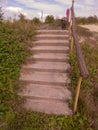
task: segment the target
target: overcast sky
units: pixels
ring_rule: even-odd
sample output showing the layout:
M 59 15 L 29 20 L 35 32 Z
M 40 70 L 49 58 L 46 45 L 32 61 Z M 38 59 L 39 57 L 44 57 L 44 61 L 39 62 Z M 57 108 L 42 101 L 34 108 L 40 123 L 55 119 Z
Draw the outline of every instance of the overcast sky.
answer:
M 54 15 L 56 17 L 64 17 L 65 15 L 66 9 L 71 7 L 72 0 L 0 0 L 0 6 L 2 6 L 4 10 L 5 14 L 5 17 L 10 17 L 10 16 L 15 18 L 20 13 L 24 14 L 27 18 L 39 17 L 40 18 L 41 13 L 43 10 L 44 17 L 48 15 Z M 98 0 L 75 0 L 75 12 L 76 16 L 89 16 L 94 15 L 98 16 Z

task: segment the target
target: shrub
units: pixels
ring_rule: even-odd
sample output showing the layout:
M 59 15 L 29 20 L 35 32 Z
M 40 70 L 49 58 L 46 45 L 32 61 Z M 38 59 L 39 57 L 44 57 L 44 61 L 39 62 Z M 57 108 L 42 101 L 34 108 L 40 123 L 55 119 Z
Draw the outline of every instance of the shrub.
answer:
M 35 17 L 36 18 L 33 18 L 32 22 L 35 24 L 40 24 L 41 23 L 40 19 Z
M 50 24 L 54 22 L 54 17 L 52 15 L 48 15 L 45 20 L 45 24 L 46 23 Z

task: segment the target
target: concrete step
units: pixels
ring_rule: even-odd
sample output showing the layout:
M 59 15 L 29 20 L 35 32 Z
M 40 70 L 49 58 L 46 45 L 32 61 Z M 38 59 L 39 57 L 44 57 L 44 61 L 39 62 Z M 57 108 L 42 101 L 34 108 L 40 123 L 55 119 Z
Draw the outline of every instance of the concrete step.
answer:
M 26 58 L 25 62 L 23 63 L 27 64 L 30 63 L 31 64 L 39 61 L 40 62 L 61 62 L 66 63 L 64 62 L 68 63 L 69 61 L 69 59 L 67 58 L 63 59 L 62 57 L 62 59 L 56 58 L 58 59 L 46 58 L 33 58 L 33 56 L 31 57 Z M 41 54 L 43 53 L 39 53 L 37 54 Z M 45 54 L 45 53 L 44 52 L 44 54 Z
M 48 42 L 47 42 L 44 40 L 41 41 L 41 40 L 37 41 L 34 41 L 36 42 L 32 45 L 35 46 L 65 46 L 69 47 L 69 43 L 67 41 L 59 43 L 60 42 L 50 42 L 52 41 Z
M 34 83 L 37 84 L 35 83 L 42 84 L 46 84 L 51 85 L 49 84 L 56 85 L 63 85 L 71 83 L 70 82 L 70 77 L 69 79 L 68 74 L 64 73 L 62 73 L 54 72 L 56 73 L 52 72 L 36 72 L 38 71 L 32 72 L 33 71 L 29 72 L 26 71 L 22 72 L 21 71 L 20 79 L 21 81 Z
M 42 53 L 40 54 L 36 54 L 31 58 L 38 59 L 46 59 L 57 60 L 67 60 L 65 61 L 69 60 L 69 55 L 68 54 L 64 54 L 60 53 L 61 54 L 55 53 L 48 53 L 46 54 Z M 58 61 L 58 62 L 59 62 L 60 61 Z
M 67 101 L 66 103 L 62 101 L 54 100 L 49 100 L 51 99 L 48 100 L 35 98 L 33 99 L 27 98 L 25 102 L 24 107 L 28 110 L 36 111 L 37 112 L 41 112 L 49 114 L 57 114 L 61 115 L 59 114 L 64 115 L 72 115 L 72 111 L 69 107 Z
M 37 68 L 28 68 L 30 67 L 26 68 L 28 67 L 23 67 L 21 70 L 21 72 L 24 72 L 25 69 L 25 72 L 29 72 L 28 73 L 32 71 L 33 72 L 55 72 L 64 73 L 68 73 L 70 71 L 67 69 L 51 69 Z
M 30 49 L 33 53 L 68 53 L 69 51 L 69 47 L 63 46 L 36 46 Z
M 22 68 L 26 69 L 35 70 L 35 71 L 38 70 L 38 71 L 42 70 L 44 73 L 44 71 L 48 71 L 51 72 L 49 71 L 56 72 L 68 72 L 66 71 L 70 70 L 70 65 L 68 63 L 56 62 L 36 62 L 32 64 L 27 63 L 29 64 L 27 64 L 22 66 Z
M 19 92 L 19 95 L 29 98 L 33 98 L 31 99 L 36 98 L 47 99 L 60 100 L 67 101 L 71 99 L 72 97 L 71 93 L 68 89 L 61 86 L 56 86 L 50 85 L 52 86 L 46 85 L 32 84 L 28 84 L 21 87 L 23 88 L 21 92 Z
M 69 41 L 67 40 L 54 40 L 48 39 L 50 40 L 38 40 L 34 42 L 34 47 L 35 45 L 38 46 L 69 46 Z
M 52 39 L 56 40 L 54 39 L 59 40 L 63 40 L 68 39 L 68 35 L 62 34 L 63 35 L 55 34 L 39 34 L 41 35 L 36 35 L 36 37 L 35 38 L 39 40 L 44 40 L 42 39 L 47 40 L 51 40 L 49 39 L 53 40 Z
M 59 34 L 60 35 L 64 34 L 68 34 L 68 30 L 37 30 L 37 34 Z

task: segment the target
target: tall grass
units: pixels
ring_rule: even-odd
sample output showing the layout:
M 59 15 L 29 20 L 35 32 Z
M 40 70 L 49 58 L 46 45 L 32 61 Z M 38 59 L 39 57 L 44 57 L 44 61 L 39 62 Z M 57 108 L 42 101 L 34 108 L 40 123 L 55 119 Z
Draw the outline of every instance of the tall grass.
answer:
M 29 55 L 29 52 L 26 47 L 28 43 L 27 41 L 33 38 L 34 36 L 34 28 L 33 24 L 24 22 L 16 21 L 15 20 L 12 24 L 10 21 L 5 21 L 7 22 L 2 22 L 0 25 L 0 130 L 3 126 L 4 128 L 13 120 L 15 112 L 15 111 L 18 105 L 17 104 L 18 99 L 19 99 L 16 93 L 16 89 L 18 85 L 18 81 L 20 72 L 20 66 L 23 62 L 26 56 Z

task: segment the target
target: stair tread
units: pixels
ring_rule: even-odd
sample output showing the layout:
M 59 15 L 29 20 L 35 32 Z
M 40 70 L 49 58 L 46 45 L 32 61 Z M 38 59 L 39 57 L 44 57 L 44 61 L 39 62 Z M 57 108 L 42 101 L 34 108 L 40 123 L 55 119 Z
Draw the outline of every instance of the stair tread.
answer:
M 35 68 L 44 69 L 51 69 L 62 70 L 66 70 L 70 69 L 70 67 L 69 63 L 55 62 L 44 62 L 46 63 L 42 62 L 37 61 L 37 62 L 30 64 L 29 63 L 25 65 L 21 66 L 24 68 L 31 68 L 35 69 L 33 68 L 37 69 Z
M 44 98 L 48 99 L 63 100 L 65 101 L 71 99 L 72 97 L 71 92 L 65 87 L 60 86 L 60 87 L 46 85 L 32 84 L 27 84 L 23 86 L 23 89 L 19 94 L 26 97 L 33 97 L 31 98 L 36 97 L 41 98 L 45 99 Z
M 55 100 L 51 100 L 37 99 L 31 99 L 27 98 L 25 102 L 24 106 L 27 110 L 38 111 L 36 112 L 41 112 L 49 114 L 57 114 L 68 115 L 72 115 L 72 110 L 69 108 L 68 103 L 62 102 L 57 100 L 53 101 Z
M 70 81 L 69 76 L 68 78 L 68 74 L 64 73 L 60 73 L 48 72 L 38 72 L 34 71 L 36 72 L 28 72 L 30 73 L 26 72 L 22 72 L 20 78 L 20 80 L 31 81 L 36 81 L 36 82 L 40 81 L 44 82 L 42 81 L 46 82 L 61 83 L 67 83 L 65 82 L 69 83 Z

